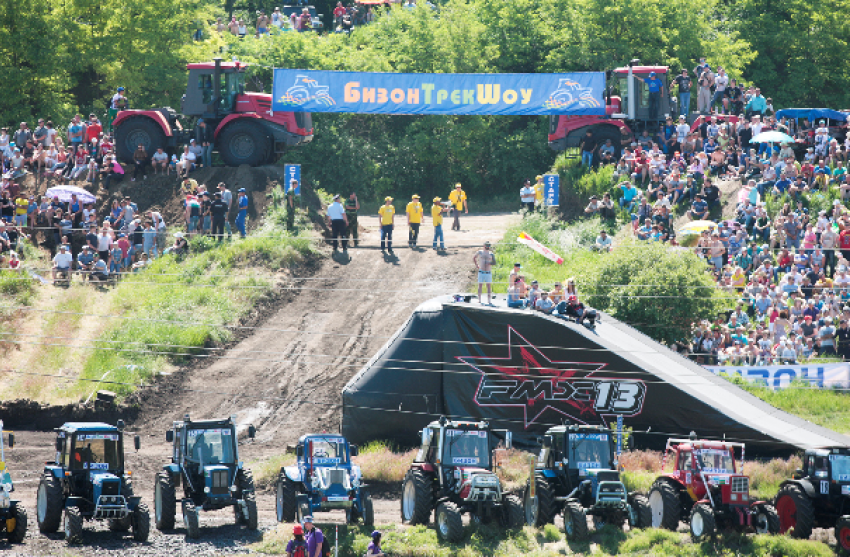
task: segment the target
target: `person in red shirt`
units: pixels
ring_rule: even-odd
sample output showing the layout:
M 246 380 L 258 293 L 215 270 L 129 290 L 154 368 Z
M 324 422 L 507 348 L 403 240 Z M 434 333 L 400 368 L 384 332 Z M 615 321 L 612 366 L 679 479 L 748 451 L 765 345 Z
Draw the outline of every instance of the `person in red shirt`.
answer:
M 90 119 L 86 129 L 86 140 L 89 152 L 94 152 L 93 145 L 93 139 L 99 139 L 103 129 L 95 114 L 91 113 L 89 118 Z
M 338 2 L 336 7 L 333 12 L 335 23 L 335 27 L 341 25 L 343 16 L 346 15 L 347 11 L 345 7 L 343 6 L 342 2 Z
M 850 261 L 850 228 L 844 228 L 839 234 L 839 247 L 843 257 Z

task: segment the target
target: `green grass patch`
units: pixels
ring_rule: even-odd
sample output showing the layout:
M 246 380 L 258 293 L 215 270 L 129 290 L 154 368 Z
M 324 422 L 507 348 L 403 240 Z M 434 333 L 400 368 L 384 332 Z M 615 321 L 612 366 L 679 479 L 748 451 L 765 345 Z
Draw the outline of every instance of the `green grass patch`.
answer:
M 264 487 L 272 485 L 277 479 L 282 467 L 294 465 L 296 461 L 296 457 L 294 453 L 283 453 L 274 456 L 264 461 L 251 463 L 250 467 L 253 473 L 255 481 L 258 487 Z

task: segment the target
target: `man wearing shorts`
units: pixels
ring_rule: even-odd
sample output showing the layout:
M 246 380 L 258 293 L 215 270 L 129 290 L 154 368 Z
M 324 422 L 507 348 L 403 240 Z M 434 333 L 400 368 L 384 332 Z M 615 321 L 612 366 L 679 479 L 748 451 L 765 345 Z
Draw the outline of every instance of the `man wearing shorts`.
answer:
M 488 241 L 485 242 L 482 250 L 477 251 L 473 259 L 478 271 L 478 298 L 480 303 L 483 303 L 482 298 L 482 285 L 486 284 L 487 288 L 488 304 L 491 304 L 492 284 L 492 266 L 495 262 L 495 257 L 493 253 L 490 249 L 491 243 Z

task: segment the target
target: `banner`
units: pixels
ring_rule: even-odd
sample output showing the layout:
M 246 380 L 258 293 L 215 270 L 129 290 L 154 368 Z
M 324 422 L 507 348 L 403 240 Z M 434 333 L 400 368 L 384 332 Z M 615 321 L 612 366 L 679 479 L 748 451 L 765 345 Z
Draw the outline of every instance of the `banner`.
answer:
M 560 265 L 564 262 L 563 258 L 545 246 L 541 244 L 525 232 L 521 232 L 517 239 L 517 241 L 529 247 L 542 255 L 548 259 Z
M 837 363 L 833 364 L 791 365 L 781 366 L 744 367 L 726 366 L 704 366 L 715 374 L 737 375 L 746 379 L 751 382 L 762 383 L 774 389 L 780 389 L 788 387 L 793 380 L 801 380 L 814 387 L 825 388 L 850 388 L 850 363 Z
M 581 115 L 605 115 L 604 95 L 605 79 L 603 72 L 589 72 L 562 74 L 413 74 L 274 69 L 272 111 L 359 113 L 407 115 L 413 114 L 434 115 L 543 115 L 558 114 Z

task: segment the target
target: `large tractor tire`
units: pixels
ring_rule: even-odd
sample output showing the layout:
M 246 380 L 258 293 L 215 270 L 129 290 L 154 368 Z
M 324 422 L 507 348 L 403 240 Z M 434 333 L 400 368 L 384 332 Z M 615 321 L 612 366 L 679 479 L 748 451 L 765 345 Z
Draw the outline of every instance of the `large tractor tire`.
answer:
M 780 527 L 780 533 L 784 534 L 793 529 L 791 535 L 796 538 L 805 539 L 810 537 L 815 523 L 814 508 L 811 501 L 799 485 L 787 484 L 780 488 L 775 500 L 775 507 L 779 515 Z
M 69 507 L 65 509 L 65 539 L 67 544 L 78 544 L 83 542 L 83 518 L 78 507 Z
M 115 149 L 120 160 L 127 163 L 132 163 L 134 154 L 139 144 L 143 144 L 150 157 L 159 147 L 166 148 L 166 136 L 159 124 L 148 116 L 135 116 L 128 119 L 119 124 L 115 131 Z
M 512 529 L 521 528 L 525 523 L 525 515 L 522 503 L 518 496 L 514 495 L 508 495 L 503 498 L 502 511 L 500 518 L 500 524 L 503 528 Z
M 598 148 L 604 145 L 607 139 L 611 139 L 614 150 L 614 155 L 613 160 L 616 161 L 620 160 L 622 146 L 621 143 L 621 134 L 618 128 L 610 125 L 605 125 L 594 128 L 594 136 L 597 142 L 597 149 L 594 154 L 593 160 L 594 164 L 599 164 L 601 161 Z
M 10 531 L 7 530 L 8 542 L 17 544 L 23 543 L 27 531 L 28 523 L 28 518 L 26 510 L 20 502 L 15 506 L 12 517 L 15 521 L 14 528 Z
M 436 511 L 436 516 L 437 534 L 440 541 L 455 544 L 460 543 L 463 539 L 464 535 L 463 524 L 461 514 L 457 506 L 453 503 L 447 501 L 440 504 Z
M 681 504 L 678 492 L 668 481 L 656 481 L 651 488 L 649 495 L 649 503 L 652 515 L 651 527 L 656 528 L 662 528 L 674 531 L 678 528 L 680 520 Z
M 586 514 L 584 509 L 578 501 L 574 500 L 568 500 L 564 506 L 564 528 L 568 541 L 579 541 L 586 540 L 589 534 Z
M 276 516 L 278 522 L 293 522 L 295 518 L 297 506 L 297 491 L 295 482 L 288 479 L 283 472 L 281 473 L 276 484 Z
M 266 162 L 272 147 L 272 139 L 260 124 L 244 119 L 238 119 L 228 124 L 220 133 L 216 143 L 216 147 L 226 165 L 234 167 L 242 165 L 259 166 Z
M 403 482 L 401 502 L 401 517 L 403 523 L 412 525 L 423 524 L 428 524 L 431 511 L 433 507 L 433 497 L 431 487 L 431 483 L 427 475 L 420 470 L 409 470 Z
M 258 512 L 255 493 L 251 492 L 244 495 L 245 504 L 248 516 L 246 521 L 244 522 L 248 530 L 256 530 L 258 527 Z
M 150 531 L 150 515 L 148 507 L 144 503 L 139 503 L 134 510 L 131 516 L 133 539 L 138 542 L 146 542 L 148 539 Z
M 41 533 L 46 534 L 55 533 L 61 525 L 64 502 L 63 490 L 59 480 L 51 475 L 47 474 L 41 477 L 38 489 L 37 496 L 37 522 Z
M 779 516 L 775 508 L 769 504 L 761 504 L 757 506 L 754 521 L 754 529 L 757 534 L 778 534 L 780 530 L 780 521 Z
M 192 539 L 196 539 L 200 538 L 199 513 L 193 502 L 187 501 L 183 505 L 183 519 L 187 538 Z
M 158 530 L 163 531 L 174 529 L 176 510 L 176 500 L 175 487 L 170 473 L 166 472 L 159 472 L 156 477 L 154 500 L 155 514 L 155 525 Z
M 535 483 L 536 499 L 531 499 L 529 491 L 529 486 L 527 482 L 524 494 L 524 511 L 526 524 L 536 527 L 540 527 L 553 522 L 557 509 L 554 497 L 554 493 L 549 481 L 541 474 L 535 473 Z
M 629 524 L 631 528 L 640 529 L 648 528 L 652 526 L 652 511 L 648 500 L 645 496 L 638 494 L 633 494 L 629 496 Z
M 850 554 L 850 516 L 843 516 L 837 520 L 835 528 L 835 535 L 837 542 L 839 553 L 845 555 Z
M 692 539 L 694 543 L 701 543 L 709 539 L 713 538 L 716 533 L 716 522 L 713 509 L 709 505 L 702 503 L 698 503 L 692 509 L 690 519 L 690 531 Z

